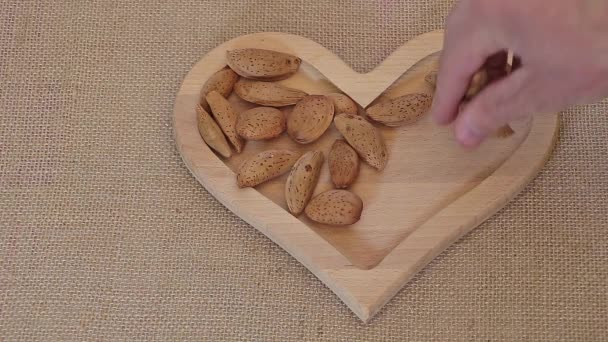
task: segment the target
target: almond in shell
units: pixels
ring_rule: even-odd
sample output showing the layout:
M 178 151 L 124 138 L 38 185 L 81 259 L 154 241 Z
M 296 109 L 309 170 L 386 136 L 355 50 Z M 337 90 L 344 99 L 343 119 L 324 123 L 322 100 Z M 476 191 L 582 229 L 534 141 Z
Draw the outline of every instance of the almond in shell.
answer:
M 287 131 L 289 136 L 295 141 L 301 144 L 308 144 L 318 139 L 328 129 L 332 122 L 334 115 L 334 110 L 333 103 L 328 97 L 321 95 L 309 95 L 297 103 L 287 121 Z
M 360 165 L 359 157 L 355 150 L 344 140 L 338 138 L 332 146 L 328 156 L 328 165 L 332 181 L 336 188 L 346 188 L 353 184 L 357 177 L 358 177 Z
M 269 82 L 254 81 L 241 78 L 234 86 L 234 91 L 242 100 L 264 106 L 279 107 L 293 105 L 305 97 L 308 94 L 299 90 L 283 86 L 277 83 Z
M 268 140 L 273 139 L 281 135 L 286 130 L 286 120 L 284 114 L 278 109 L 271 107 L 256 107 L 241 113 L 238 117 L 236 128 L 237 133 L 243 138 L 247 140 Z
M 269 150 L 259 153 L 244 161 L 240 166 L 237 173 L 237 184 L 240 188 L 249 187 L 253 187 L 280 176 L 288 172 L 301 155 L 297 153 L 287 150 Z
M 370 118 L 375 121 L 390 127 L 396 127 L 414 123 L 427 113 L 430 109 L 432 102 L 432 96 L 422 93 L 412 93 L 382 102 L 368 108 L 367 113 Z
M 438 72 L 437 70 L 433 70 L 431 71 L 425 75 L 425 80 L 431 87 L 435 88 L 437 84 L 437 80 Z
M 203 86 L 201 90 L 201 97 L 200 102 L 203 108 L 208 111 L 210 110 L 206 98 L 207 94 L 214 90 L 216 91 L 225 98 L 228 98 L 232 91 L 235 83 L 236 83 L 239 77 L 234 71 L 229 68 L 224 68 L 211 76 Z
M 220 94 L 216 91 L 211 91 L 206 98 L 208 103 L 211 108 L 212 113 L 224 133 L 230 142 L 234 147 L 237 153 L 241 152 L 245 143 L 236 132 L 236 124 L 238 116 L 230 103 Z
M 221 129 L 208 112 L 199 104 L 197 107 L 197 115 L 198 129 L 201 136 L 207 145 L 224 157 L 227 158 L 231 157 L 232 153 L 229 145 Z
M 310 202 L 305 209 L 305 214 L 312 220 L 321 224 L 334 225 L 350 225 L 356 223 L 360 219 L 363 207 L 362 199 L 355 194 L 347 190 L 329 190 L 314 197 Z
M 285 187 L 285 197 L 289 211 L 296 216 L 302 213 L 313 194 L 319 178 L 320 172 L 324 159 L 322 151 L 309 151 L 300 157 L 293 167 L 288 177 Z
M 463 101 L 466 102 L 470 101 L 474 97 L 478 94 L 488 85 L 489 81 L 489 76 L 487 70 L 480 70 L 473 75 L 471 79 L 465 95 Z
M 515 132 L 511 127 L 510 125 L 505 125 L 500 128 L 494 133 L 494 137 L 501 138 L 505 138 L 509 137 L 515 133 Z
M 506 76 L 520 66 L 520 61 L 517 57 L 513 61 L 513 65 L 509 65 L 509 54 L 505 51 L 501 51 L 489 57 L 484 64 L 471 78 L 466 92 L 462 100 L 459 110 L 463 109 L 465 105 L 469 102 L 490 84 Z M 510 125 L 505 125 L 494 132 L 493 136 L 499 138 L 505 138 L 509 137 L 515 133 Z
M 351 98 L 346 95 L 339 93 L 331 93 L 326 95 L 329 98 L 333 101 L 334 107 L 334 112 L 337 116 L 337 114 L 345 113 L 354 115 L 358 114 L 358 108 L 355 102 Z
M 227 62 L 231 69 L 241 76 L 251 79 L 258 80 L 275 81 L 287 78 L 295 73 L 298 69 L 301 63 L 301 59 L 295 56 L 281 52 L 263 49 L 251 48 L 244 48 L 232 50 L 227 52 Z
M 358 115 L 344 114 L 340 114 L 334 118 L 334 123 L 339 132 L 343 135 L 346 140 L 357 152 L 362 160 L 378 170 L 383 170 L 388 162 L 388 152 L 384 140 L 380 131 L 364 118 Z

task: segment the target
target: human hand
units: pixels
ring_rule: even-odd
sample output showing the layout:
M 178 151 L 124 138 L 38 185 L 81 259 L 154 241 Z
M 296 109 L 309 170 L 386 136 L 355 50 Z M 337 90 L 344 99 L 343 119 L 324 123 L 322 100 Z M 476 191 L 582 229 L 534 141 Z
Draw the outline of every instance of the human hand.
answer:
M 465 146 L 474 147 L 480 144 L 488 135 L 512 121 L 539 113 L 547 113 L 560 111 L 572 105 L 592 102 L 608 96 L 608 0 L 509 0 L 461 0 L 452 11 L 447 21 L 444 45 L 440 59 L 437 87 L 431 112 L 436 121 L 441 124 L 454 123 L 458 141 Z M 510 74 L 486 87 L 459 111 L 459 106 L 472 76 L 486 61 L 488 57 L 507 49 L 512 50 L 521 60 L 522 65 Z

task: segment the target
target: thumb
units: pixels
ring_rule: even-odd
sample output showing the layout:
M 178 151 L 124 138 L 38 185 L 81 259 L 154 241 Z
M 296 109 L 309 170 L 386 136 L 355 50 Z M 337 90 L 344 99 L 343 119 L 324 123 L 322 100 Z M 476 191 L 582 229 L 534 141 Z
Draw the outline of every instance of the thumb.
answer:
M 455 123 L 456 137 L 461 144 L 467 147 L 477 147 L 489 135 L 515 119 L 532 114 L 536 105 L 534 94 L 530 89 L 530 85 L 527 70 L 519 68 L 517 71 L 506 77 L 489 85 L 462 108 L 462 112 L 458 116 Z

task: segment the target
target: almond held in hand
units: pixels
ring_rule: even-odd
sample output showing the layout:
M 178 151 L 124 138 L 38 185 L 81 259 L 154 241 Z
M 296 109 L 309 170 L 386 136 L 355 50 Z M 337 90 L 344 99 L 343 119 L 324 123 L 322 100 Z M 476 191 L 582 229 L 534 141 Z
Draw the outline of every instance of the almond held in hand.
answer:
M 197 107 L 197 120 L 199 133 L 207 145 L 224 157 L 227 158 L 231 157 L 232 153 L 229 145 L 221 129 L 208 112 L 203 109 L 200 103 Z
M 344 140 L 338 139 L 333 144 L 329 153 L 328 162 L 329 169 L 332 181 L 336 188 L 346 188 L 353 184 L 358 176 L 360 166 L 359 157 L 356 151 Z
M 295 163 L 288 177 L 285 187 L 285 197 L 289 211 L 296 216 L 302 213 L 313 194 L 318 181 L 324 158 L 322 151 L 311 151 L 306 153 Z
M 271 107 L 256 107 L 241 113 L 238 117 L 236 128 L 237 133 L 243 138 L 247 140 L 268 140 L 273 139 L 281 135 L 286 130 L 286 120 L 284 114 L 278 109 Z
M 316 222 L 329 225 L 350 225 L 358 222 L 361 216 L 363 205 L 361 198 L 352 192 L 345 190 L 329 190 L 314 197 L 310 202 L 305 209 L 305 213 L 307 217 Z
M 427 114 L 431 107 L 432 101 L 432 96 L 422 93 L 415 93 L 413 94 L 409 94 L 385 101 L 379 103 L 370 107 L 366 110 L 370 118 L 375 121 L 390 127 L 395 127 L 414 123 L 426 114 Z
M 299 90 L 283 86 L 277 83 L 271 82 L 264 82 L 241 79 L 234 85 L 234 91 L 242 100 L 264 106 L 281 107 L 295 104 L 309 94 Z
M 486 70 L 480 70 L 475 73 L 472 77 L 466 92 L 464 96 L 463 102 L 467 102 L 469 101 L 483 90 L 489 83 L 488 74 Z
M 287 121 L 287 131 L 289 136 L 295 141 L 301 144 L 308 144 L 318 139 L 330 127 L 334 114 L 333 102 L 328 97 L 321 95 L 309 95 L 297 103 Z
M 275 51 L 255 48 L 245 48 L 243 49 L 238 49 L 227 52 L 227 58 L 228 64 L 238 75 L 251 79 L 256 80 L 275 81 L 287 78 L 295 73 L 298 69 L 301 63 L 301 59 L 292 55 Z
M 459 109 L 460 110 L 486 87 L 492 83 L 505 77 L 512 72 L 516 65 L 512 66 L 508 64 L 508 52 L 502 51 L 489 57 L 481 68 L 472 76 L 465 94 L 461 102 Z M 499 138 L 507 138 L 515 133 L 509 124 L 497 129 L 497 131 L 492 135 Z M 517 60 L 513 62 L 519 63 L 519 61 Z
M 236 131 L 236 124 L 238 116 L 232 107 L 232 105 L 221 95 L 216 91 L 211 91 L 206 98 L 208 103 L 211 108 L 212 113 L 224 133 L 235 149 L 238 154 L 242 151 L 244 144 L 243 140 L 238 135 Z
M 236 83 L 239 77 L 234 71 L 228 68 L 224 68 L 211 76 L 203 86 L 201 90 L 201 97 L 200 102 L 203 108 L 208 111 L 210 110 L 206 98 L 207 94 L 214 90 L 216 91 L 225 98 L 228 98 L 232 91 L 235 83 Z
M 240 166 L 237 173 L 237 185 L 242 188 L 247 187 L 253 187 L 280 176 L 288 172 L 301 155 L 297 153 L 287 150 L 269 150 L 257 154 L 243 162 Z
M 388 162 L 388 152 L 383 138 L 380 131 L 364 118 L 358 115 L 344 114 L 340 114 L 334 118 L 334 123 L 339 132 L 343 135 L 346 140 L 366 163 L 380 171 L 383 170 Z

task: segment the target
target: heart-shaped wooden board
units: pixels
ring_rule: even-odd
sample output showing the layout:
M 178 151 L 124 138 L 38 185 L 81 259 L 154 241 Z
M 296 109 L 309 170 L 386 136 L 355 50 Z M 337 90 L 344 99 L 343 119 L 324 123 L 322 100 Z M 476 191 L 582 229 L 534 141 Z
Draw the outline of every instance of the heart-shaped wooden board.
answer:
M 186 77 L 176 99 L 174 114 L 175 139 L 185 164 L 203 186 L 224 205 L 275 242 L 302 263 L 341 298 L 360 319 L 367 321 L 421 269 L 451 244 L 499 210 L 525 186 L 543 166 L 553 147 L 558 129 L 558 115 L 540 115 L 531 120 L 511 124 L 516 133 L 508 138 L 492 138 L 475 151 L 465 150 L 456 143 L 451 127 L 439 127 L 427 116 L 413 125 L 394 128 L 379 126 L 387 143 L 390 158 L 385 171 L 378 172 L 363 163 L 360 175 L 351 189 L 362 198 L 364 205 L 361 220 L 352 226 L 342 227 L 323 226 L 306 219 L 305 215 L 296 218 L 286 211 L 284 188 L 286 175 L 254 188 L 239 189 L 236 183 L 235 170 L 244 159 L 260 151 L 273 148 L 285 148 L 299 151 L 322 150 L 326 157 L 331 145 L 340 135 L 333 126 L 317 141 L 309 145 L 297 145 L 285 134 L 275 140 L 264 142 L 248 142 L 243 152 L 225 160 L 211 151 L 199 135 L 195 110 L 203 84 L 212 74 L 226 66 L 226 51 L 236 48 L 255 47 L 290 53 L 303 59 L 299 73 L 279 83 L 314 94 L 324 94 L 339 91 L 348 95 L 363 108 L 376 101 L 413 92 L 434 93 L 423 78 L 433 66 L 442 47 L 443 31 L 434 31 L 420 36 L 404 44 L 375 69 L 365 74 L 354 72 L 334 54 L 318 44 L 303 37 L 280 33 L 261 33 L 238 37 L 219 46 L 202 58 Z M 325 162 L 315 194 L 331 188 L 328 166 Z M 238 112 L 254 107 L 233 94 L 228 98 Z M 289 116 L 292 106 L 282 109 Z

